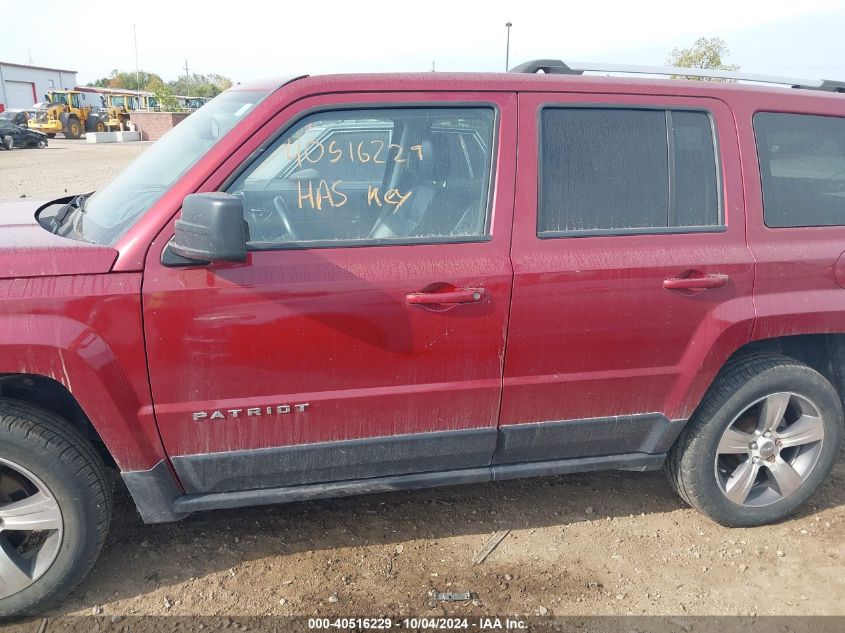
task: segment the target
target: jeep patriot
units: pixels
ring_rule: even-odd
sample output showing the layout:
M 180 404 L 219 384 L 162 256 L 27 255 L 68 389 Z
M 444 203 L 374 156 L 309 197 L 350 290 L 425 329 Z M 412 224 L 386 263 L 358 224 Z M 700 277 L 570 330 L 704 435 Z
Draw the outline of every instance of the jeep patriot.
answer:
M 200 108 L 99 191 L 46 202 L 19 201 L 0 209 L 0 617 L 34 613 L 58 601 L 79 583 L 97 559 L 112 518 L 112 471 L 118 472 L 145 522 L 174 521 L 196 511 L 603 469 L 663 470 L 682 499 L 724 526 L 753 526 L 783 519 L 809 498 L 830 472 L 842 441 L 845 380 L 845 83 L 729 75 L 730 82 L 591 76 L 561 62 L 540 59 L 503 74 L 328 75 L 240 84 Z

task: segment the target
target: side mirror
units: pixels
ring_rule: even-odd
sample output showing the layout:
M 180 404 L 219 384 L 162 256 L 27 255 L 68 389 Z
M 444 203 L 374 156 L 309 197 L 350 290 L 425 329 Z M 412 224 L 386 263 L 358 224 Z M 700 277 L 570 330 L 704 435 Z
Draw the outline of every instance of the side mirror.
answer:
M 214 192 L 210 193 L 191 194 L 184 199 L 181 217 L 175 224 L 175 235 L 169 247 L 176 255 L 198 263 L 220 261 L 242 262 L 246 260 L 246 247 L 249 237 L 248 226 L 244 217 L 242 198 L 231 194 Z

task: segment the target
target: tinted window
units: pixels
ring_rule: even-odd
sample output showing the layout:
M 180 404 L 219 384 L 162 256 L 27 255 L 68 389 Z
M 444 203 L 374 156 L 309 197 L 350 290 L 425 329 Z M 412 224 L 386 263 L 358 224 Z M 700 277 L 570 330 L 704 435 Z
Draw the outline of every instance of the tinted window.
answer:
M 718 189 L 712 123 L 707 113 L 681 111 L 581 108 L 546 108 L 542 111 L 541 132 L 539 233 L 642 230 L 718 225 L 720 221 Z
M 486 108 L 406 108 L 398 109 L 365 109 L 314 114 L 296 124 L 239 177 L 227 191 L 242 196 L 253 247 L 260 248 L 296 243 L 314 246 L 330 246 L 359 242 L 438 242 L 486 235 L 494 123 L 494 110 Z
M 771 227 L 845 225 L 845 119 L 841 118 L 805 115 L 770 113 L 759 113 L 754 116 L 754 124 L 763 190 L 765 224 Z

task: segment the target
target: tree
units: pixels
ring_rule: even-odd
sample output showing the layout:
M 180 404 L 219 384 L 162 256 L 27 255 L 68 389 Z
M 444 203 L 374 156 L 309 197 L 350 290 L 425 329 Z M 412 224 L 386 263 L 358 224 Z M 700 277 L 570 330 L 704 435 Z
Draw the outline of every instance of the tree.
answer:
M 176 80 L 169 82 L 169 86 L 174 94 L 182 96 L 203 97 L 212 98 L 216 96 L 233 85 L 232 80 L 222 75 L 216 74 L 203 75 L 201 74 L 193 73 L 188 77 L 183 76 Z
M 739 65 L 724 63 L 723 59 L 727 57 L 729 53 L 726 43 L 720 38 L 716 37 L 710 38 L 703 37 L 696 40 L 691 48 L 674 48 L 667 60 L 667 65 L 687 68 L 712 69 L 731 71 L 739 70 Z M 687 79 L 706 79 L 700 77 L 688 76 Z
M 89 85 L 97 87 L 104 87 L 116 89 L 146 90 L 153 91 L 147 87 L 151 84 L 163 83 L 162 78 L 157 74 L 145 71 L 121 71 L 114 69 L 108 77 L 99 79 Z
M 177 99 L 171 91 L 169 86 L 159 79 L 158 81 L 152 81 L 145 87 L 148 91 L 153 92 L 155 98 L 159 109 L 163 111 L 172 112 L 182 110 Z

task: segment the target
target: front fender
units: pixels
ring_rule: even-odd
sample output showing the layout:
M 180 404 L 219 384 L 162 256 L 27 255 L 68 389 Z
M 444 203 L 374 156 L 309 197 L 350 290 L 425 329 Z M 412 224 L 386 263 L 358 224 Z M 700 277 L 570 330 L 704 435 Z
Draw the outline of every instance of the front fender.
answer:
M 121 470 L 146 470 L 166 458 L 153 416 L 146 367 L 140 305 L 140 273 L 35 278 L 20 280 L 0 280 L 0 374 L 34 374 L 51 378 L 63 384 L 74 397 L 95 428 Z

